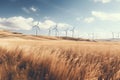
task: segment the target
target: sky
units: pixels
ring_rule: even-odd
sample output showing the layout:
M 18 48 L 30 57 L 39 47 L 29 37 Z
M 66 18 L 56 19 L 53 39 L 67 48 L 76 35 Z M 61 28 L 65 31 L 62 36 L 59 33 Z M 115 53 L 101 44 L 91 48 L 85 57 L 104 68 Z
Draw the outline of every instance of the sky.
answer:
M 38 25 L 40 29 L 39 34 L 44 35 L 48 35 L 49 30 L 51 27 L 51 29 L 55 27 L 57 23 L 60 37 L 61 36 L 65 36 L 65 30 L 68 30 L 68 36 L 72 36 L 72 34 L 71 29 L 75 27 L 75 30 L 74 37 L 91 38 L 93 38 L 93 36 L 94 34 L 94 38 L 99 39 L 100 38 L 112 38 L 112 33 L 114 33 L 114 37 L 116 37 L 117 39 L 119 32 L 120 34 L 120 0 L 0 0 L 0 29 L 2 29 L 20 32 L 26 34 L 35 34 L 35 30 L 33 29 L 33 25 L 34 27 L 39 21 L 39 25 Z M 51 35 L 55 36 L 55 31 L 52 31 Z

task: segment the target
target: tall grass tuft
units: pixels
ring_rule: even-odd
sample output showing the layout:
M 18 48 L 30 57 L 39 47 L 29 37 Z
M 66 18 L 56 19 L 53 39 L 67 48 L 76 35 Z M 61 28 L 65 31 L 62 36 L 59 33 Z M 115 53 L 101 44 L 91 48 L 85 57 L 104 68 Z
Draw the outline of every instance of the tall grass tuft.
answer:
M 43 47 L 39 47 L 35 49 L 31 49 L 27 51 L 21 50 L 23 49 L 16 48 L 12 50 L 8 50 L 6 49 L 0 48 L 0 80 L 120 80 L 120 56 L 119 51 L 113 52 L 108 49 L 106 50 L 101 49 L 99 50 L 95 48 L 95 49 L 88 48 L 84 49 L 80 49 L 70 48 L 67 49 L 61 48 Z

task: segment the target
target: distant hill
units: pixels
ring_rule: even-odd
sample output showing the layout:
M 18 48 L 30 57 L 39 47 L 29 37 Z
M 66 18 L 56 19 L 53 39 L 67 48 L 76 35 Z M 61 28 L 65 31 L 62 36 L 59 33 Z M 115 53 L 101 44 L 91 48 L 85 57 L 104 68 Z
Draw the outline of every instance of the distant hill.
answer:
M 96 41 L 112 41 L 110 42 L 116 41 L 120 41 L 120 38 L 113 38 L 115 39 L 111 38 L 107 38 L 109 39 L 96 39 Z
M 55 40 L 59 39 L 55 37 L 43 36 L 39 36 L 31 35 L 27 35 L 20 33 L 16 32 L 12 32 L 4 30 L 0 30 L 0 38 L 4 38 L 2 39 L 6 38 L 10 39 L 8 38 L 18 38 L 16 39 L 20 38 L 18 39 L 24 39 L 37 40 Z
M 80 41 L 91 41 L 88 39 L 77 38 L 67 37 L 59 37 L 51 36 L 47 36 L 37 35 L 39 36 L 31 35 L 27 35 L 20 33 L 16 32 L 12 32 L 5 30 L 0 30 L 0 38 L 3 39 L 7 39 L 5 38 L 10 39 L 11 38 L 22 39 L 35 40 L 67 40 Z

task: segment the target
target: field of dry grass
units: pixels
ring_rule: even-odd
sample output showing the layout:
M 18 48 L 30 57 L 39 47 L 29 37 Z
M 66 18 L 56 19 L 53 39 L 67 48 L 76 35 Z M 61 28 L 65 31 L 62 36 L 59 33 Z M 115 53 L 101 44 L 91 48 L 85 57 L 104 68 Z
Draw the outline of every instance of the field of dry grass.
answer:
M 55 40 L 51 41 L 47 40 L 46 41 L 28 40 L 23 40 L 9 39 L 0 39 L 0 80 L 120 80 L 120 43 L 118 42 L 89 42 L 69 41 L 61 40 L 59 41 Z

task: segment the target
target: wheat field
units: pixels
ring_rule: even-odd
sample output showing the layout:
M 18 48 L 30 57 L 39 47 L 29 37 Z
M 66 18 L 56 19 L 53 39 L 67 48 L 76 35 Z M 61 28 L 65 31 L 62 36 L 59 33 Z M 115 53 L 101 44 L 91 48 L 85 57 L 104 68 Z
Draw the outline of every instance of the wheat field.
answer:
M 9 40 L 11 41 L 2 40 L 1 39 L 2 43 L 0 43 L 0 80 L 120 80 L 120 43 L 118 42 L 83 42 L 77 41 L 79 42 L 71 41 L 17 41 Z

